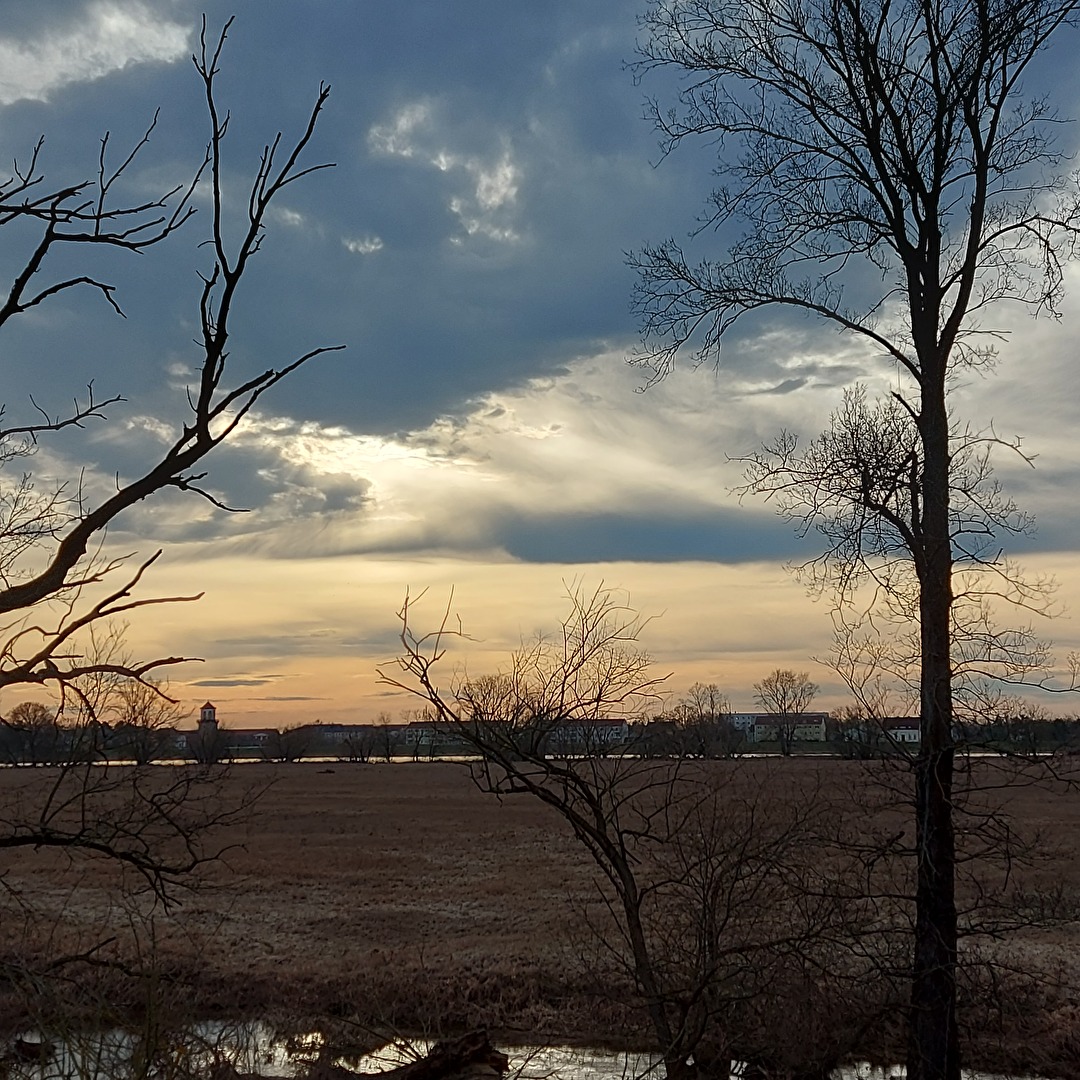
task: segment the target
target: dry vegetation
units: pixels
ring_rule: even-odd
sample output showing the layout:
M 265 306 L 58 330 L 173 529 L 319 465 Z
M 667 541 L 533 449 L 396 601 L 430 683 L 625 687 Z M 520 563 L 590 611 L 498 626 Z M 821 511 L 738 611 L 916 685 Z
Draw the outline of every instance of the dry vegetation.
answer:
M 586 943 L 585 913 L 602 918 L 592 865 L 555 814 L 532 798 L 495 799 L 476 790 L 464 769 L 448 763 L 408 765 L 254 765 L 235 768 L 227 783 L 237 797 L 256 779 L 269 785 L 247 818 L 222 838 L 232 846 L 174 911 L 154 917 L 153 977 L 188 1016 L 263 1016 L 300 1023 L 334 1018 L 370 1027 L 448 1032 L 484 1023 L 503 1037 L 610 1041 L 640 1031 L 640 1019 L 624 1007 L 630 992 L 611 974 L 579 959 Z M 130 920 L 147 929 L 146 913 L 119 903 L 108 866 L 70 862 L 52 852 L 22 852 L 0 865 L 6 886 L 34 905 L 33 931 L 10 905 L 0 926 L 0 950 L 9 956 L 73 950 L 108 933 L 123 939 Z M 968 1010 L 985 1058 L 1008 1064 L 1076 1055 L 1078 1026 L 1070 991 L 1016 980 L 1006 1010 L 987 1015 Z M 1080 790 L 1024 785 L 1005 796 L 1016 823 L 1054 839 L 1055 851 L 1043 867 L 1013 869 L 1032 883 L 1061 884 L 1066 900 L 1080 898 Z M 809 782 L 835 792 L 870 775 L 864 763 L 796 760 L 713 764 L 706 768 L 736 771 L 754 785 L 775 785 L 778 793 Z M 1067 927 L 1052 931 L 1025 931 L 1011 939 L 1009 956 L 1074 975 L 1079 938 Z M 95 981 L 102 996 L 137 1013 L 144 986 L 109 967 L 82 967 L 79 982 Z M 11 800 L 17 787 L 44 783 L 49 770 L 0 770 L 0 799 Z M 10 1028 L 31 1019 L 17 988 L 9 986 L 0 1005 Z
M 529 800 L 500 804 L 476 791 L 463 770 L 447 765 L 241 765 L 228 780 L 236 795 L 256 777 L 269 786 L 245 822 L 223 839 L 233 845 L 174 911 L 156 919 L 160 963 L 203 1015 L 288 1014 L 301 1018 L 369 1011 L 372 1019 L 414 1028 L 433 1022 L 467 1025 L 494 1006 L 496 1023 L 529 1029 L 559 1026 L 555 1010 L 568 981 L 567 898 L 589 895 L 592 868 L 552 814 Z M 129 914 L 117 905 L 111 868 L 102 863 L 76 866 L 51 852 L 8 857 L 6 883 L 36 906 L 59 917 L 68 949 L 99 936 L 103 925 L 122 934 Z M 26 949 L 21 921 L 8 916 L 0 927 L 4 950 Z M 44 783 L 47 770 L 2 770 L 3 787 Z M 45 949 L 57 946 L 39 934 L 35 941 Z

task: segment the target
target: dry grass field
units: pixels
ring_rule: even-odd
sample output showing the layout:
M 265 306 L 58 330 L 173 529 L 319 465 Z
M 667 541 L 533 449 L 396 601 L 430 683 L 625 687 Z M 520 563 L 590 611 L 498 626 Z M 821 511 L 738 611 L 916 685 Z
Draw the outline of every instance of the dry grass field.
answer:
M 361 1016 L 384 1028 L 443 1031 L 483 1024 L 509 1038 L 618 1039 L 635 1021 L 620 1007 L 627 988 L 579 960 L 578 946 L 587 937 L 582 910 L 596 901 L 595 869 L 555 813 L 527 796 L 500 801 L 475 789 L 463 767 L 447 763 L 387 764 L 306 764 L 236 766 L 225 783 L 232 798 L 253 782 L 268 786 L 245 820 L 220 839 L 230 848 L 172 912 L 154 915 L 154 971 L 184 1008 L 205 1016 L 258 1015 L 300 1023 L 316 1018 Z M 133 918 L 146 930 L 146 914 L 118 901 L 102 864 L 68 861 L 46 852 L 20 851 L 0 863 L 7 890 L 35 905 L 35 930 L 8 903 L 0 929 L 0 948 L 9 955 L 66 948 L 124 930 Z M 1043 884 L 1060 884 L 1063 896 L 1080 902 L 1080 790 L 1023 785 L 1003 796 L 1014 819 L 1027 830 L 1041 830 L 1054 845 L 1052 857 L 1040 868 L 1015 871 Z M 709 765 L 738 771 L 768 794 L 812 781 L 829 789 L 867 780 L 867 766 L 853 762 L 796 760 Z M 1009 947 L 1012 955 L 1080 971 L 1080 936 L 1067 928 L 1023 932 Z M 1076 1015 L 1066 991 L 1053 997 L 1053 1013 L 1024 1027 L 1027 1033 L 1060 1029 L 1075 1039 Z M 19 786 L 45 783 L 47 770 L 0 770 L 0 799 L 11 799 Z M 10 1025 L 26 1021 L 10 987 L 1 1005 Z M 133 992 L 117 981 L 108 992 L 118 998 Z
M 203 1015 L 292 1015 L 299 1019 L 363 1010 L 365 1000 L 377 1001 L 372 1018 L 414 1029 L 426 1023 L 474 1024 L 482 1006 L 485 1022 L 528 1030 L 551 1026 L 565 986 L 575 985 L 566 951 L 572 948 L 569 900 L 590 895 L 592 867 L 553 813 L 529 799 L 500 802 L 477 791 L 462 768 L 444 763 L 373 765 L 307 764 L 234 766 L 222 795 L 235 799 L 251 784 L 267 787 L 241 825 L 214 839 L 228 848 L 220 862 L 207 867 L 173 912 L 153 918 L 160 963 Z M 32 941 L 42 949 L 74 951 L 106 930 L 123 936 L 132 913 L 116 896 L 113 876 L 101 862 L 71 862 L 52 853 L 22 850 L 0 863 L 8 889 L 34 905 L 51 935 L 35 930 Z M 27 947 L 25 927 L 13 905 L 0 924 L 1 947 L 16 952 Z M 0 799 L 17 786 L 47 783 L 51 770 L 0 770 Z

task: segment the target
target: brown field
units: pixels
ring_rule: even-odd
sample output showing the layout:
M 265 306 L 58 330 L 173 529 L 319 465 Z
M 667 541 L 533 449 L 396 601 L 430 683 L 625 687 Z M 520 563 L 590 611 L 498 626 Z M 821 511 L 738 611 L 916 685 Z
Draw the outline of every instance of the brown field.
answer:
M 154 918 L 162 960 L 203 1015 L 291 1015 L 299 1020 L 362 1009 L 364 999 L 378 999 L 372 1018 L 414 1029 L 430 1022 L 470 1026 L 482 1006 L 488 1024 L 532 1030 L 554 1026 L 553 1013 L 568 986 L 569 898 L 589 895 L 593 870 L 554 814 L 531 799 L 500 802 L 477 791 L 462 768 L 444 763 L 373 765 L 238 765 L 226 782 L 225 798 L 237 798 L 251 783 L 269 784 L 245 822 L 215 840 L 229 849 L 170 914 Z M 34 934 L 43 951 L 58 939 L 78 942 L 125 929 L 130 913 L 117 903 L 112 876 L 101 863 L 70 863 L 52 854 L 21 851 L 0 864 L 8 887 L 56 921 L 61 930 L 46 941 L 40 930 Z M 6 912 L 0 934 L 5 949 L 26 948 L 24 927 L 13 909 Z M 0 770 L 0 798 L 6 785 L 45 784 L 50 770 Z
M 360 1017 L 381 1028 L 446 1030 L 485 1024 L 505 1037 L 611 1041 L 638 1031 L 637 1018 L 622 1007 L 629 991 L 609 976 L 581 964 L 577 946 L 587 938 L 582 910 L 596 900 L 594 868 L 555 813 L 527 796 L 500 801 L 475 789 L 462 767 L 446 764 L 305 764 L 236 766 L 226 782 L 234 796 L 254 781 L 271 783 L 245 821 L 224 838 L 231 848 L 173 912 L 155 917 L 155 970 L 185 1008 L 202 1015 L 261 1015 L 301 1023 L 332 1017 Z M 13 905 L 4 908 L 0 950 L 11 954 L 52 950 L 101 937 L 103 928 L 121 935 L 132 918 L 146 929 L 145 916 L 118 902 L 102 864 L 70 863 L 48 854 L 23 851 L 0 862 L 5 885 L 47 917 L 53 936 L 46 939 L 39 920 L 31 933 Z M 1080 905 L 1080 790 L 1028 785 L 1004 795 L 1013 819 L 1026 830 L 1040 830 L 1056 845 L 1050 862 L 1027 872 L 1033 883 L 1056 884 Z M 836 788 L 869 775 L 859 762 L 793 760 L 738 764 L 754 783 L 781 791 L 812 780 Z M 1071 928 L 1024 932 L 1009 946 L 1014 956 L 1071 972 L 1080 968 L 1080 937 Z M 1069 990 L 1047 997 L 1047 1015 L 1025 1026 L 1025 1032 L 1067 1029 L 1072 1040 L 1077 1021 Z M 2 770 L 0 799 L 11 799 L 16 786 L 44 783 L 47 770 Z M 10 1025 L 26 1021 L 15 995 L 0 989 Z M 117 982 L 109 992 L 119 998 L 134 992 Z

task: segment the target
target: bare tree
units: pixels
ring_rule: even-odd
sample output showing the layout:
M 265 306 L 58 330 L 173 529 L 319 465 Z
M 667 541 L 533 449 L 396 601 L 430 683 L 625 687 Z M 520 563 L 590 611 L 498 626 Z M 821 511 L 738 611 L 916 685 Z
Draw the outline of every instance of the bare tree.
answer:
M 757 777 L 739 774 L 738 763 L 648 759 L 637 754 L 566 755 L 560 734 L 573 725 L 639 716 L 653 707 L 662 684 L 637 640 L 645 621 L 603 586 L 594 592 L 570 591 L 570 611 L 555 633 L 524 644 L 494 673 L 476 676 L 462 669 L 447 689 L 439 685 L 440 664 L 460 631 L 447 614 L 435 632 L 415 632 L 410 599 L 401 609 L 403 651 L 394 665 L 382 668 L 385 681 L 424 698 L 439 724 L 451 728 L 478 758 L 468 766 L 477 786 L 501 798 L 521 794 L 538 799 L 561 816 L 598 866 L 604 913 L 592 923 L 596 963 L 628 980 L 639 996 L 670 1079 L 727 1075 L 733 1057 L 771 1066 L 816 1066 L 824 1076 L 850 1048 L 823 1017 L 838 1018 L 835 1003 L 805 1012 L 807 1041 L 785 1039 L 779 1028 L 792 1020 L 793 999 L 778 990 L 789 978 L 798 982 L 801 1006 L 809 986 L 822 987 L 845 964 L 824 962 L 822 952 L 859 925 L 846 895 L 823 887 L 816 875 L 840 873 L 835 861 L 825 869 L 814 836 L 829 808 L 815 787 L 775 794 Z M 817 982 L 806 982 L 810 969 L 818 971 Z
M 632 259 L 640 274 L 637 298 L 653 372 L 661 376 L 684 348 L 701 361 L 714 356 L 729 329 L 761 308 L 812 314 L 862 340 L 906 379 L 876 419 L 835 428 L 841 461 L 859 461 L 858 470 L 837 469 L 829 453 L 817 472 L 787 443 L 768 451 L 749 485 L 766 493 L 787 490 L 804 505 L 808 527 L 823 527 L 842 585 L 856 569 L 888 587 L 898 568 L 911 584 L 911 614 L 917 627 L 921 746 L 916 763 L 917 905 L 907 1068 L 911 1080 L 958 1080 L 961 1064 L 956 1022 L 957 924 L 953 819 L 954 599 L 958 564 L 996 572 L 999 535 L 1021 523 L 994 501 L 985 451 L 999 442 L 992 432 L 957 424 L 948 396 L 959 372 L 990 367 L 993 329 L 979 324 L 998 303 L 1011 302 L 1034 312 L 1054 309 L 1063 288 L 1062 262 L 1077 234 L 1080 211 L 1075 186 L 1064 179 L 1054 137 L 1056 117 L 1044 97 L 1024 95 L 1021 82 L 1057 30 L 1075 20 L 1076 0 L 1004 0 L 1000 3 L 863 0 L 667 0 L 651 5 L 643 18 L 642 68 L 671 67 L 688 75 L 677 108 L 652 110 L 666 149 L 700 135 L 721 146 L 717 172 L 722 178 L 700 230 L 738 218 L 746 229 L 725 258 L 691 262 L 673 240 L 646 249 Z M 977 484 L 971 488 L 962 474 L 973 467 Z
M 103 138 L 95 179 L 50 184 L 45 173 L 41 141 L 0 188 L 0 226 L 13 225 L 13 242 L 33 237 L 0 310 L 0 326 L 72 289 L 94 289 L 119 313 L 116 289 L 90 272 L 49 278 L 49 267 L 65 252 L 82 252 L 91 260 L 97 249 L 139 253 L 162 244 L 195 217 L 192 195 L 199 184 L 209 191 L 208 266 L 200 271 L 196 302 L 203 359 L 185 402 L 189 412 L 158 461 L 150 462 L 140 475 L 118 482 L 114 492 L 95 504 L 81 487 L 38 485 L 29 468 L 35 452 L 52 433 L 106 419 L 105 411 L 123 401 L 119 394 L 100 399 L 93 388 L 65 414 L 48 414 L 33 400 L 36 419 L 0 428 L 0 469 L 20 469 L 0 493 L 0 611 L 9 616 L 0 643 L 0 687 L 28 684 L 50 688 L 63 708 L 70 697 L 94 716 L 102 680 L 146 679 L 151 672 L 184 659 L 178 656 L 136 660 L 113 649 L 95 648 L 89 635 L 112 617 L 142 606 L 196 597 L 138 597 L 135 593 L 160 551 L 128 570 L 125 558 L 106 555 L 101 545 L 104 530 L 120 513 L 154 494 L 174 489 L 220 502 L 201 485 L 200 462 L 234 432 L 263 395 L 293 371 L 328 349 L 319 347 L 236 383 L 229 383 L 228 349 L 232 317 L 250 261 L 260 248 L 270 205 L 289 185 L 326 166 L 301 163 L 330 90 L 322 86 L 301 135 L 290 144 L 279 134 L 264 149 L 249 190 L 245 220 L 234 245 L 228 245 L 222 176 L 229 119 L 216 101 L 215 86 L 230 21 L 215 40 L 208 40 L 205 25 L 194 65 L 204 90 L 210 133 L 205 156 L 187 185 L 141 203 L 115 203 L 115 192 L 155 131 L 157 116 L 136 146 L 112 164 L 109 137 Z
M 113 725 L 110 740 L 110 752 L 134 761 L 137 765 L 145 765 L 163 756 L 170 756 L 177 725 L 190 715 L 190 709 L 170 697 L 168 683 L 148 677 L 143 680 L 124 680 L 118 688 L 110 716 Z
M 745 741 L 743 734 L 732 724 L 730 703 L 717 684 L 694 683 L 670 712 L 670 717 L 678 732 L 678 752 L 704 758 L 731 757 L 738 753 Z
M 283 762 L 298 762 L 316 751 L 319 741 L 318 729 L 310 725 L 293 725 L 277 730 L 267 746 L 265 751 L 270 758 Z
M 797 673 L 789 669 L 777 669 L 754 685 L 755 697 L 760 706 L 775 717 L 778 738 L 782 755 L 790 755 L 796 732 L 819 689 L 806 672 Z
M 379 741 L 377 732 L 367 725 L 349 733 L 345 738 L 335 742 L 334 747 L 335 754 L 339 760 L 367 764 L 377 751 Z
M 387 763 L 391 762 L 395 753 L 400 752 L 400 727 L 394 725 L 389 713 L 383 711 L 376 717 L 375 726 L 375 752 Z
M 131 648 L 128 639 L 129 625 L 120 619 L 91 623 L 83 635 L 82 654 L 85 672 L 74 680 L 63 695 L 69 706 L 61 712 L 71 727 L 84 733 L 83 741 L 94 744 L 101 757 L 112 759 L 119 757 L 143 766 L 161 756 L 168 749 L 173 737 L 172 729 L 188 715 L 188 710 L 171 697 L 168 682 L 149 673 L 140 678 L 130 678 L 126 673 L 133 663 Z
M 378 757 L 382 757 L 387 762 L 391 761 L 396 747 L 396 728 L 392 726 L 390 715 L 384 711 L 377 716 L 374 724 L 356 725 L 349 727 L 343 736 L 335 737 L 332 743 L 327 749 L 332 751 L 339 760 L 365 764 Z
M 191 198 L 197 185 L 206 184 L 210 199 L 207 251 L 210 265 L 200 271 L 196 304 L 203 358 L 186 400 L 189 413 L 160 457 L 97 504 L 81 489 L 62 484 L 41 490 L 27 470 L 35 451 L 51 433 L 105 418 L 106 410 L 123 400 L 119 394 L 100 399 L 92 386 L 67 414 L 51 414 L 38 407 L 36 419 L 0 428 L 0 466 L 23 470 L 5 489 L 0 505 L 0 611 L 10 618 L 0 646 L 0 687 L 26 683 L 52 687 L 61 699 L 90 674 L 103 671 L 137 679 L 182 657 L 163 657 L 114 665 L 87 661 L 78 648 L 79 639 L 95 623 L 145 605 L 195 597 L 136 598 L 135 591 L 160 551 L 127 570 L 124 557 L 108 557 L 97 545 L 105 528 L 123 511 L 158 492 L 172 489 L 192 493 L 222 505 L 201 483 L 206 474 L 198 469 L 203 459 L 235 431 L 263 395 L 299 367 L 329 349 L 320 347 L 234 383 L 229 383 L 228 350 L 232 316 L 250 260 L 259 250 L 270 205 L 290 185 L 324 166 L 301 163 L 330 90 L 322 86 L 301 135 L 290 145 L 278 134 L 264 150 L 246 199 L 246 218 L 235 245 L 228 245 L 222 175 L 229 116 L 221 113 L 214 91 L 229 23 L 215 41 L 207 41 L 205 25 L 195 67 L 204 88 L 210 131 L 205 157 L 186 186 L 140 204 L 114 204 L 114 191 L 154 132 L 157 117 L 139 143 L 112 166 L 108 136 L 104 137 L 95 180 L 50 185 L 45 175 L 41 142 L 0 188 L 0 226 L 18 224 L 37 233 L 0 309 L 0 326 L 72 289 L 93 288 L 119 313 L 116 289 L 89 273 L 48 278 L 49 267 L 65 249 L 92 255 L 97 248 L 139 253 L 163 243 L 195 216 Z M 40 614 L 35 620 L 22 618 L 31 609 Z
M 142 596 L 139 591 L 159 552 L 136 561 L 108 553 L 104 532 L 124 511 L 162 492 L 178 491 L 222 505 L 205 484 L 205 457 L 236 431 L 264 395 L 326 348 L 276 360 L 259 373 L 238 376 L 230 369 L 229 350 L 244 280 L 263 239 L 271 204 L 291 185 L 325 166 L 303 162 L 330 89 L 322 85 L 297 137 L 272 136 L 255 165 L 245 199 L 226 198 L 223 179 L 231 120 L 216 98 L 219 67 L 231 20 L 216 37 L 208 37 L 205 22 L 193 65 L 203 88 L 209 129 L 206 151 L 186 185 L 139 202 L 123 202 L 120 193 L 157 127 L 157 115 L 134 147 L 116 154 L 106 134 L 95 167 L 70 179 L 51 179 L 40 140 L 0 184 L 0 218 L 16 268 L 0 302 L 0 334 L 9 323 L 76 289 L 97 292 L 111 311 L 123 315 L 117 290 L 94 269 L 105 252 L 135 255 L 166 244 L 180 229 L 191 230 L 207 215 L 192 297 L 201 358 L 162 454 L 100 497 L 77 482 L 57 482 L 33 474 L 34 454 L 57 432 L 73 433 L 119 408 L 124 396 L 88 387 L 67 411 L 53 412 L 31 397 L 27 419 L 8 419 L 20 410 L 10 403 L 0 409 L 0 611 L 0 687 L 35 686 L 52 695 L 51 714 L 87 731 L 98 730 L 102 713 L 115 706 L 134 715 L 165 701 L 159 671 L 184 659 L 178 656 L 133 658 L 124 651 L 97 647 L 110 619 L 134 609 L 188 597 Z M 229 805 L 221 800 L 220 770 L 189 768 L 176 770 L 90 764 L 80 752 L 33 784 L 7 786 L 0 810 L 0 901 L 25 905 L 9 873 L 11 858 L 48 857 L 48 853 L 104 859 L 120 873 L 124 884 L 140 883 L 167 904 L 194 869 L 217 854 L 215 830 L 247 807 L 246 797 Z M 0 979 L 18 976 L 12 964 L 2 959 Z M 193 198 L 197 186 L 208 208 L 196 214 Z M 71 269 L 74 258 L 82 258 L 86 269 Z M 43 970 L 57 970 L 52 956 Z

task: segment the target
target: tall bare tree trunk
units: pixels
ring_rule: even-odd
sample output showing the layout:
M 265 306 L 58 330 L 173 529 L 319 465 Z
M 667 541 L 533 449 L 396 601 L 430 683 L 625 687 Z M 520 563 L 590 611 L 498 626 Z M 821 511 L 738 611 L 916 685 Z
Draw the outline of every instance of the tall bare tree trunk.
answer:
M 954 757 L 952 741 L 952 674 L 951 659 L 952 557 L 949 518 L 949 429 L 942 370 L 938 379 L 928 378 L 924 384 L 920 425 L 924 455 L 922 485 L 922 564 L 920 568 L 921 674 L 921 747 L 915 769 L 915 804 L 917 855 L 916 912 L 907 1072 L 909 1080 L 960 1080 L 960 1058 L 955 1006 L 957 951 L 957 918 L 955 896 L 955 841 L 952 810 Z

